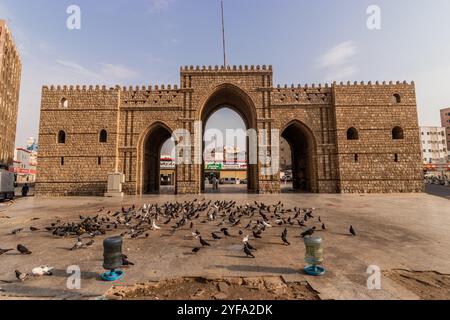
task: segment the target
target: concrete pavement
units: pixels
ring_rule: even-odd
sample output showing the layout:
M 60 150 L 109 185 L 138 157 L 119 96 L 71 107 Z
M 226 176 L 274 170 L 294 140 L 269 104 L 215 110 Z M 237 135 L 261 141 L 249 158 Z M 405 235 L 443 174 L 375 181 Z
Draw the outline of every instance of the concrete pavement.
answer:
M 347 195 L 287 194 L 280 195 L 207 194 L 203 198 L 234 200 L 241 204 L 258 201 L 274 204 L 282 200 L 286 207 L 317 208 L 316 214 L 326 223 L 328 231 L 316 233 L 323 238 L 324 244 L 326 276 L 318 278 L 306 276 L 303 272 L 305 251 L 303 242 L 298 236 L 300 229 L 297 225 L 289 228 L 290 247 L 283 246 L 280 237 L 283 227 L 275 227 L 267 231 L 262 240 L 251 240 L 257 248 L 256 259 L 247 259 L 243 253 L 241 238 L 234 229 L 234 237 L 214 242 L 212 248 L 203 250 L 196 255 L 191 254 L 192 247 L 198 246 L 197 241 L 185 238 L 192 232 L 186 229 L 170 235 L 170 226 L 161 226 L 163 230 L 151 232 L 148 239 L 125 239 L 124 251 L 136 265 L 126 270 L 126 277 L 114 285 L 127 285 L 183 277 L 199 276 L 207 278 L 281 276 L 287 282 L 297 282 L 308 281 L 322 299 L 411 299 L 420 297 L 386 277 L 382 277 L 382 290 L 368 290 L 366 269 L 371 265 L 377 265 L 384 271 L 399 269 L 418 271 L 436 271 L 446 275 L 450 272 L 450 208 L 448 200 L 425 194 Z M 122 199 L 88 198 L 35 198 L 19 199 L 14 205 L 0 205 L 0 248 L 15 248 L 19 242 L 25 245 L 34 253 L 28 257 L 13 253 L 0 256 L 0 295 L 53 298 L 87 298 L 102 296 L 113 285 L 99 280 L 98 276 L 102 271 L 102 238 L 98 238 L 94 247 L 73 252 L 69 250 L 75 243 L 75 239 L 54 238 L 51 234 L 41 231 L 34 233 L 25 230 L 17 235 L 10 235 L 14 228 L 35 226 L 41 229 L 57 219 L 76 221 L 79 214 L 95 215 L 99 208 L 104 207 L 108 210 L 118 210 L 124 205 L 191 200 L 194 196 L 165 196 L 129 197 Z M 39 265 L 50 265 L 56 268 L 54 276 L 31 280 L 24 283 L 17 282 L 14 276 L 15 268 L 27 273 Z M 81 290 L 67 290 L 67 267 L 78 264 L 82 272 Z M 220 229 L 212 223 L 195 226 L 205 235 Z M 359 233 L 357 237 L 349 236 L 348 230 L 351 223 Z

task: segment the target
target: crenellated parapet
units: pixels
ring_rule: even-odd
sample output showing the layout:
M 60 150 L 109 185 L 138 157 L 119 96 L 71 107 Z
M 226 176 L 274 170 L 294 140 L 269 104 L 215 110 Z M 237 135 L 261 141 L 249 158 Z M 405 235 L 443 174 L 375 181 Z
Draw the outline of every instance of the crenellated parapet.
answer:
M 242 73 L 242 72 L 249 73 L 247 72 L 256 73 L 254 72 L 261 73 L 272 73 L 272 65 L 229 65 L 225 66 L 221 65 L 221 66 L 217 65 L 213 66 L 209 65 L 210 66 L 198 66 L 200 65 L 195 66 L 191 65 L 192 66 L 185 66 L 180 68 L 180 72 L 182 75 L 188 73 L 190 74 L 195 73 L 206 73 L 204 72 L 213 73 L 239 72 Z
M 279 85 L 275 88 L 271 88 L 271 101 L 273 106 L 282 105 L 303 105 L 308 104 L 315 105 L 332 104 L 335 92 L 358 93 L 358 99 L 363 99 L 365 94 L 369 94 L 373 91 L 379 91 L 381 97 L 385 94 L 390 101 L 393 94 L 402 94 L 408 96 L 409 93 L 414 92 L 415 86 L 414 82 L 400 81 L 388 81 L 349 82 L 337 82 L 321 84 L 287 85 L 283 86 Z
M 104 85 L 103 86 L 97 85 L 88 85 L 90 86 L 84 85 L 57 85 L 59 86 L 51 85 L 46 85 L 42 87 L 43 92 L 47 92 L 55 94 L 62 94 L 82 92 L 98 92 L 98 93 L 102 92 L 106 92 L 117 91 L 120 89 L 118 86 L 114 87 L 108 87 Z
M 121 90 L 121 104 L 125 105 L 168 106 L 181 106 L 183 97 L 182 91 L 178 87 L 178 85 L 170 86 L 161 85 L 161 86 L 155 85 L 157 86 L 127 87 L 123 87 Z
M 278 86 L 272 90 L 271 100 L 273 105 L 303 105 L 307 104 L 316 105 L 330 104 L 332 101 L 332 91 L 331 87 L 327 84 L 324 85 L 320 84 L 318 85 L 314 84 L 310 85 L 306 84 L 304 85 L 292 85 Z

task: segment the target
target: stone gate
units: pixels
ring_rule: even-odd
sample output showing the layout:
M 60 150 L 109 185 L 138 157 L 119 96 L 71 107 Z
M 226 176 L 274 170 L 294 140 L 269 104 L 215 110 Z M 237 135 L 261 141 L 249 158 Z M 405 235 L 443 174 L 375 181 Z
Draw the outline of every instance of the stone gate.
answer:
M 42 96 L 39 143 L 38 173 L 36 191 L 38 195 L 104 195 L 109 173 L 118 172 L 125 174 L 124 191 L 128 194 L 158 193 L 159 189 L 159 163 L 162 144 L 177 131 L 183 130 L 191 134 L 192 163 L 181 163 L 176 166 L 176 194 L 197 194 L 203 191 L 203 165 L 194 159 L 195 154 L 202 153 L 203 142 L 195 139 L 202 136 L 202 128 L 195 123 L 205 123 L 210 116 L 221 107 L 228 106 L 241 115 L 248 129 L 267 132 L 263 142 L 258 134 L 257 153 L 268 151 L 274 162 L 277 156 L 276 148 L 272 148 L 271 132 L 277 132 L 287 140 L 292 149 L 294 184 L 295 189 L 316 193 L 421 192 L 423 188 L 420 141 L 414 83 L 399 82 L 367 83 L 334 83 L 329 85 L 273 86 L 273 67 L 260 66 L 194 67 L 181 67 L 179 86 L 114 87 L 58 86 L 43 87 Z M 259 161 L 248 166 L 248 191 L 258 193 L 280 193 L 280 172 L 266 173 L 264 162 Z

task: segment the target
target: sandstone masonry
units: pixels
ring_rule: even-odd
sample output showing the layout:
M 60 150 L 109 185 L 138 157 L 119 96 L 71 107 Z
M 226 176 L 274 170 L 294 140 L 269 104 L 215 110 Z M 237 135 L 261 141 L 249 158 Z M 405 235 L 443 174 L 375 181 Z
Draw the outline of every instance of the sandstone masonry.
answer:
M 195 67 L 191 66 L 180 69 L 180 86 L 118 87 L 55 86 L 43 87 L 41 108 L 39 164 L 36 191 L 38 195 L 101 195 L 105 193 L 108 173 L 120 172 L 125 174 L 126 180 L 124 187 L 127 194 L 157 193 L 159 189 L 159 155 L 161 144 L 176 130 L 185 129 L 193 134 L 195 121 L 206 121 L 211 114 L 224 105 L 230 106 L 241 115 L 249 128 L 270 130 L 276 128 L 292 147 L 294 187 L 300 190 L 319 193 L 422 192 L 423 185 L 418 120 L 414 84 L 396 82 L 382 83 L 344 83 L 328 85 L 315 85 L 274 87 L 272 66 L 259 66 Z M 176 193 L 201 193 L 203 189 L 203 166 L 196 164 L 181 164 L 176 168 Z M 263 164 L 248 166 L 249 192 L 266 193 L 280 193 L 279 173 L 263 174 Z M 271 143 L 269 138 L 265 144 L 259 143 L 259 153 L 264 148 L 270 148 Z M 191 149 L 202 147 L 194 144 Z

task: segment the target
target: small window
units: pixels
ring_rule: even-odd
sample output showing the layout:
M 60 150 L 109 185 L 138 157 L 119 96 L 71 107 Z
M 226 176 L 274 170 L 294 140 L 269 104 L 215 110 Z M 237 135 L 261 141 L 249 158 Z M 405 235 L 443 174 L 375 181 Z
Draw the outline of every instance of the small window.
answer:
M 359 156 L 360 155 L 356 154 L 355 153 L 354 158 L 355 163 L 358 163 L 359 161 Z
M 404 132 L 402 128 L 400 127 L 395 127 L 392 131 L 392 136 L 394 140 L 399 140 L 404 139 Z
M 100 157 L 98 157 L 98 165 L 100 166 L 102 162 L 102 158 Z
M 62 98 L 60 102 L 60 108 L 68 108 L 69 104 L 68 100 L 66 98 Z
M 359 138 L 359 134 L 356 128 L 352 127 L 347 130 L 347 140 L 358 140 Z
M 399 158 L 398 154 L 395 154 L 394 156 L 394 160 L 395 162 L 399 162 Z
M 61 166 L 64 166 L 65 162 L 65 161 L 64 157 L 61 157 Z
M 108 138 L 108 134 L 106 130 L 102 130 L 100 133 L 100 135 L 99 139 L 100 143 L 107 143 Z
M 397 104 L 401 103 L 401 96 L 398 94 L 394 94 L 393 97 L 393 102 Z
M 58 143 L 61 144 L 65 144 L 66 142 L 66 135 L 65 131 L 61 131 L 63 130 L 59 131 L 58 136 Z

